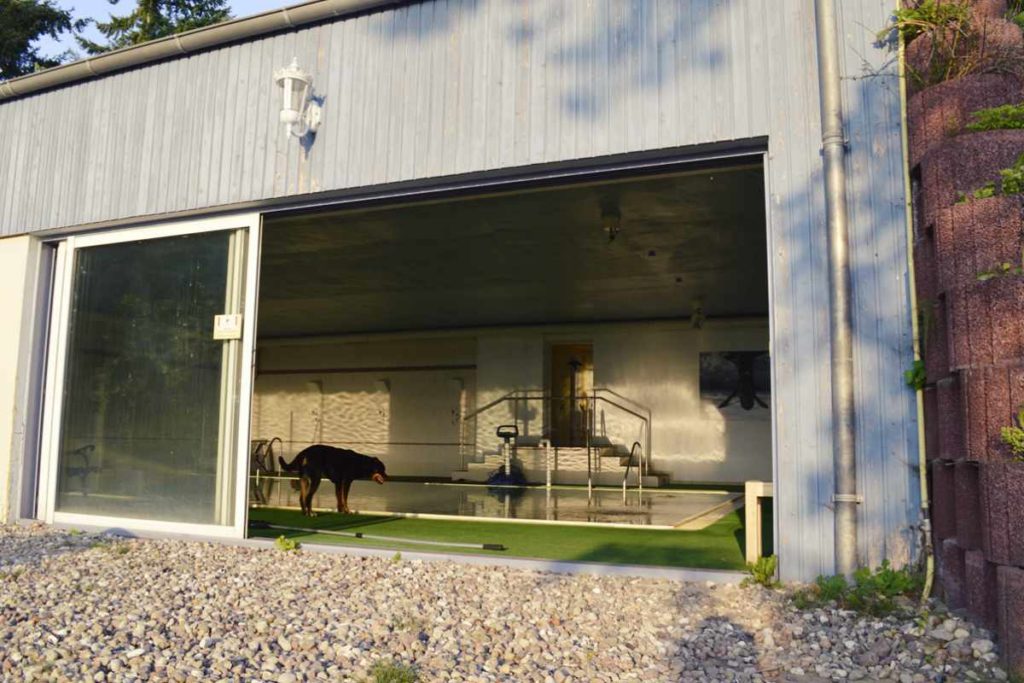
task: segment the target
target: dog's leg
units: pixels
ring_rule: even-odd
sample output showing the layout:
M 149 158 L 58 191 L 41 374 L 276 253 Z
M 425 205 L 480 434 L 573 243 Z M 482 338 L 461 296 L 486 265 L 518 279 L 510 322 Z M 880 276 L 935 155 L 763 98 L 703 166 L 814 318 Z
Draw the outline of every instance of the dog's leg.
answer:
M 338 481 L 334 486 L 334 494 L 338 501 L 338 512 L 348 512 L 348 507 L 345 503 L 345 481 Z
M 301 512 L 304 516 L 308 516 L 309 512 L 307 505 L 309 493 L 310 483 L 309 479 L 306 476 L 302 476 L 299 481 L 300 487 L 300 506 Z
M 308 516 L 313 517 L 317 516 L 317 513 L 312 510 L 312 500 L 320 484 L 321 480 L 319 476 L 311 479 L 309 489 L 306 505 L 306 508 L 308 512 Z
M 347 479 L 343 481 L 342 492 L 342 504 L 344 508 L 344 513 L 350 513 L 347 501 L 352 483 L 352 479 Z

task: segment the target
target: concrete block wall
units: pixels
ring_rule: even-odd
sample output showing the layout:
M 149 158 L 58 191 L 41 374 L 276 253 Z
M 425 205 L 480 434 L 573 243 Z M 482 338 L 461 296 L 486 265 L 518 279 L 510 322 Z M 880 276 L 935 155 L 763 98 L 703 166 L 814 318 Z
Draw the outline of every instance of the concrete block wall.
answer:
M 998 178 L 1024 151 L 1024 130 L 967 131 L 971 111 L 1024 101 L 1024 81 L 1020 74 L 978 73 L 916 91 L 908 102 L 909 161 L 915 182 L 915 275 L 928 383 L 924 393 L 925 425 L 939 589 L 951 608 L 965 609 L 975 621 L 995 631 L 1008 668 L 1024 674 L 1024 533 L 1024 462 L 1015 461 L 999 437 L 1024 402 L 1024 277 L 1005 277 L 983 280 L 978 275 L 1002 263 L 1020 264 L 1024 255 L 1024 198 L 1020 195 L 961 201 L 962 196 Z M 976 22 L 983 22 L 986 36 L 1007 49 L 1024 51 L 1024 33 L 1005 19 L 1006 2 L 986 0 L 972 3 Z M 923 69 L 931 49 L 920 37 L 906 48 L 909 67 Z

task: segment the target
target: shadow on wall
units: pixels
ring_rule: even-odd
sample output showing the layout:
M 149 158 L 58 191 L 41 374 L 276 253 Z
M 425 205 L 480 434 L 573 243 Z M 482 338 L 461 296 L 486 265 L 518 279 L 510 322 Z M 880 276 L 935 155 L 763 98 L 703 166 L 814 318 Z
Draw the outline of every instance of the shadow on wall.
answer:
M 704 71 L 712 78 L 728 64 L 728 49 L 713 42 L 714 24 L 729 6 L 730 0 L 655 2 L 651 0 L 597 0 L 591 3 L 508 3 L 503 0 L 453 0 L 449 2 L 413 3 L 396 11 L 392 22 L 378 22 L 373 29 L 382 40 L 433 40 L 440 36 L 456 42 L 461 22 L 474 21 L 489 23 L 504 22 L 500 32 L 517 51 L 516 62 L 527 60 L 556 65 L 571 75 L 564 80 L 572 84 L 559 96 L 567 113 L 582 119 L 602 118 L 627 89 L 657 90 L 684 71 Z M 607 70 L 609 78 L 593 79 L 585 75 L 595 69 Z M 566 41 L 565 36 L 575 32 L 579 39 Z M 577 31 L 577 27 L 595 28 L 591 31 Z
M 902 146 L 899 120 L 865 112 L 887 112 L 900 105 L 899 80 L 886 54 L 877 56 L 886 72 L 874 71 L 866 64 L 844 83 L 848 140 L 847 195 L 852 296 L 858 493 L 863 497 L 858 514 L 860 563 L 876 568 L 886 558 L 899 567 L 913 560 L 919 549 L 919 469 L 917 460 L 916 395 L 903 381 L 902 371 L 911 366 L 913 355 Z M 787 517 L 780 517 L 778 545 L 782 561 L 801 566 L 800 573 L 832 573 L 834 472 L 831 432 L 830 301 L 828 246 L 822 173 L 818 168 L 803 184 L 803 189 L 783 197 L 772 195 L 775 241 L 784 236 L 791 251 L 774 259 L 774 287 L 793 288 L 789 302 L 774 301 L 776 377 L 790 378 L 776 385 L 775 397 L 782 409 L 777 427 L 781 440 L 812 440 L 802 445 L 804 457 L 780 459 L 776 496 L 789 499 L 775 510 L 819 520 L 816 539 L 794 537 L 813 528 L 790 527 Z M 805 405 L 807 395 L 819 397 L 815 410 Z M 819 156 L 820 138 L 816 138 L 809 153 Z M 796 333 L 798 319 L 804 319 L 803 334 Z M 817 125 L 807 134 L 821 136 Z
M 851 230 L 857 425 L 858 487 L 864 498 L 859 512 L 861 561 L 874 566 L 887 556 L 898 566 L 916 553 L 918 531 L 907 524 L 917 521 L 919 504 L 915 397 L 900 379 L 913 357 L 905 213 L 904 175 L 899 116 L 899 83 L 890 54 L 869 46 L 863 54 L 847 55 L 847 63 L 863 62 L 844 79 L 850 145 L 848 198 Z M 820 128 L 817 118 L 809 115 L 803 125 L 783 126 L 768 141 L 773 154 L 793 155 L 819 171 L 802 178 L 791 175 L 802 164 L 785 165 L 785 156 L 777 157 L 778 170 L 769 169 L 773 254 L 775 397 L 778 407 L 776 437 L 780 450 L 777 475 L 781 534 L 777 542 L 789 576 L 831 572 L 833 475 L 830 403 L 828 247 L 820 166 Z M 728 69 L 728 53 L 717 28 L 730 2 L 668 2 L 596 0 L 592 3 L 502 3 L 497 0 L 456 0 L 446 3 L 417 3 L 401 9 L 389 26 L 378 27 L 382 39 L 457 41 L 463 32 L 504 21 L 502 35 L 516 47 L 517 63 L 535 61 L 559 66 L 561 77 L 544 83 L 545 88 L 563 88 L 559 95 L 567 114 L 580 119 L 605 118 L 626 93 L 658 90 L 687 72 L 700 73 L 699 83 L 710 82 Z M 840 28 L 856 45 L 872 46 L 876 28 L 847 21 Z M 519 74 L 488 57 L 491 80 Z M 778 94 L 771 117 L 777 122 L 788 113 L 784 94 Z M 801 77 L 807 65 L 789 65 Z M 533 84 L 517 82 L 525 96 Z M 800 135 L 785 140 L 786 130 L 800 131 Z

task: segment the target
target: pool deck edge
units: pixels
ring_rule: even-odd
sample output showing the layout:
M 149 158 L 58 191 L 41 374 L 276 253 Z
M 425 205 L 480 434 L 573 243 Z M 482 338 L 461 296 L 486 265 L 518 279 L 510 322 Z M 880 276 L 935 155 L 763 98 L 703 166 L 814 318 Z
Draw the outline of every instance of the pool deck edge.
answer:
M 542 572 L 566 574 L 582 574 L 604 576 L 622 576 L 636 578 L 666 579 L 683 582 L 739 583 L 747 575 L 741 571 L 617 564 L 538 559 L 457 553 L 411 551 L 402 550 L 400 554 L 403 561 L 416 560 L 427 562 L 452 562 L 460 564 L 479 566 L 498 566 Z M 368 548 L 339 544 L 327 544 L 302 541 L 302 549 L 311 551 L 360 557 L 370 557 L 393 558 L 397 552 L 392 549 Z M 274 540 L 249 538 L 245 540 L 245 544 L 263 548 L 274 548 Z

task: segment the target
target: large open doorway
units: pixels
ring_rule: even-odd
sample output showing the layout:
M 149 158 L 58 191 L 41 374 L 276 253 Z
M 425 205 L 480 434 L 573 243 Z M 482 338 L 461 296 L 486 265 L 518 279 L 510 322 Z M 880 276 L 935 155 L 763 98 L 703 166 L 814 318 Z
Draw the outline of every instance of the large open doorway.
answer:
M 277 464 L 318 442 L 381 458 L 386 464 L 390 483 L 355 482 L 350 505 L 368 518 L 325 514 L 315 522 L 320 529 L 353 529 L 368 521 L 403 519 L 406 527 L 427 524 L 434 537 L 452 535 L 452 518 L 591 525 L 586 533 L 602 546 L 613 546 L 622 527 L 677 534 L 654 542 L 716 549 L 712 567 L 741 563 L 743 485 L 746 480 L 771 481 L 772 455 L 768 280 L 763 167 L 759 156 L 713 166 L 458 197 L 408 203 L 284 212 L 264 218 L 255 387 L 252 410 L 251 516 L 275 536 L 278 528 L 308 524 L 298 517 L 298 486 Z M 326 513 L 335 505 L 332 487 L 313 504 Z

